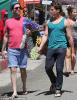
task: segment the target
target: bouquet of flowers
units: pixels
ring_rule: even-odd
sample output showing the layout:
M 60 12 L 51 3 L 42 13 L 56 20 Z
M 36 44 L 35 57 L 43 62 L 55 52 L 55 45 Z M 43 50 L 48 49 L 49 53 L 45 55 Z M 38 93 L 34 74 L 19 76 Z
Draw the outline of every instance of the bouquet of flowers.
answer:
M 25 43 L 27 42 L 28 32 L 27 34 L 26 29 L 30 29 L 32 33 L 34 31 L 35 31 L 39 29 L 39 25 L 36 23 L 28 19 L 24 18 L 23 23 L 23 32 L 24 32 L 22 40 L 20 46 L 21 49 L 25 47 Z
M 31 32 L 39 30 L 39 25 L 35 22 L 31 20 L 27 19 L 24 19 L 23 23 L 24 27 L 24 31 L 26 31 L 25 28 L 27 28 L 31 30 Z

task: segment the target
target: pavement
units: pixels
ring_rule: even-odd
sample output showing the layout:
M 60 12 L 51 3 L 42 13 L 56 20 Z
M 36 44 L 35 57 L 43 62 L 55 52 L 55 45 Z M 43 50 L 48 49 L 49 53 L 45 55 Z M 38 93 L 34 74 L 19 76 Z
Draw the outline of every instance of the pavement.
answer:
M 3 87 L 9 84 L 10 82 L 10 70 L 9 69 L 5 67 L 5 69 L 0 72 L 0 87 Z M 40 65 L 44 59 L 46 57 L 42 55 L 39 60 L 32 60 L 29 58 L 28 58 L 27 71 L 29 71 L 33 70 L 39 66 L 40 66 Z M 17 78 L 21 77 L 20 76 L 20 71 L 21 70 L 17 69 Z M 3 62 L 4 63 L 6 61 L 2 60 Z M 6 64 L 4 64 L 4 65 L 5 65 Z
M 20 76 L 17 78 L 17 88 L 19 96 L 19 98 L 15 98 L 14 100 L 77 100 L 77 66 L 76 68 L 77 64 L 76 64 L 75 68 L 75 72 L 74 75 L 69 75 L 71 76 L 67 77 L 64 75 L 64 79 L 62 91 L 62 96 L 57 98 L 56 99 L 53 93 L 52 95 L 49 91 L 49 88 L 51 84 L 45 71 L 45 58 L 43 55 L 40 60 L 38 60 L 34 61 L 29 59 L 28 66 L 29 64 L 27 71 L 28 71 L 27 76 L 27 86 L 28 94 L 26 95 L 22 95 L 21 81 Z M 0 100 L 13 100 L 9 98 L 11 96 L 12 92 L 11 83 L 9 82 L 7 83 L 9 84 L 4 84 L 2 87 L 3 81 L 2 83 L 1 83 L 0 83 L 0 92 L 1 96 L 0 95 Z M 6 78 L 3 77 L 8 75 L 5 72 L 5 71 L 1 73 L 5 73 L 4 74 L 4 75 L 5 76 L 0 77 L 0 81 L 1 82 L 1 79 L 4 80 L 5 83 L 6 83 Z M 19 70 L 18 69 L 17 74 L 19 74 Z M 55 66 L 54 69 L 55 71 Z M 65 72 L 65 67 L 64 70 Z M 9 78 L 8 76 L 7 78 Z M 77 60 L 77 57 L 76 58 Z M 0 75 L 1 76 L 1 74 Z

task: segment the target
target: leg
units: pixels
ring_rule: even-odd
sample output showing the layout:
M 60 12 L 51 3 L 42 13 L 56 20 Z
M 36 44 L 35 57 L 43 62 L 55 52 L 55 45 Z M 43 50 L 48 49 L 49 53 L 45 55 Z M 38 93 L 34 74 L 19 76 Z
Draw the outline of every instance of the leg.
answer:
M 60 97 L 61 96 L 61 92 L 63 80 L 63 72 L 64 62 L 66 51 L 66 49 L 63 49 L 59 48 L 58 50 L 57 48 L 57 52 L 56 50 L 57 54 L 56 67 L 56 75 L 57 73 L 56 82 L 56 86 L 55 97 Z
M 55 50 L 49 49 L 48 48 L 47 57 L 46 55 L 46 60 L 45 69 L 48 76 L 52 84 L 55 84 L 56 80 L 56 77 L 53 71 L 53 67 L 55 62 L 54 51 Z
M 13 89 L 13 96 L 16 96 L 17 95 L 17 91 L 16 82 L 16 67 L 12 68 L 10 68 L 11 75 L 9 76 L 11 76 L 11 80 Z
M 74 74 L 74 68 L 76 63 L 76 59 L 72 59 L 74 60 L 71 60 L 71 74 Z M 76 47 L 75 49 L 75 56 L 76 54 Z
M 72 59 L 74 60 L 71 60 L 71 66 L 72 64 L 71 69 L 71 74 L 74 74 L 74 68 L 76 63 L 76 59 Z M 74 37 L 74 44 L 75 54 L 76 56 L 77 46 L 77 38 Z
M 61 49 L 61 48 L 57 50 L 57 54 L 56 67 L 57 76 L 56 79 L 56 90 L 61 90 L 63 81 L 63 75 L 64 61 L 66 53 L 66 49 Z
M 26 94 L 27 93 L 26 90 L 27 92 L 26 87 L 26 81 L 27 75 L 26 71 L 27 63 L 27 53 L 26 49 L 22 49 L 20 53 L 19 63 L 21 75 L 22 85 L 23 83 L 22 89 L 23 87 L 23 93 Z
M 9 49 L 8 47 L 8 53 L 7 51 L 8 57 L 8 66 L 10 69 L 10 75 L 11 73 L 10 77 L 11 75 L 11 80 L 13 89 L 13 93 L 12 97 L 15 98 L 13 97 L 17 97 L 17 93 L 16 80 L 16 73 L 18 65 L 17 56 L 17 50 L 15 49 Z
M 65 59 L 65 65 L 67 74 L 68 73 L 71 71 L 71 49 L 69 48 L 67 48 Z
M 20 68 L 21 76 L 21 78 L 23 86 L 23 93 L 27 92 L 26 91 L 26 79 L 27 77 L 26 68 Z

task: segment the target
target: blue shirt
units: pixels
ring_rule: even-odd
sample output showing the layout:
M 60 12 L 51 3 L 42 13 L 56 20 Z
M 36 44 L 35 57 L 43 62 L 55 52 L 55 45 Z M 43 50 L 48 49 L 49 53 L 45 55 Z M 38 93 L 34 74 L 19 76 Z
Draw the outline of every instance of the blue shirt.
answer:
M 65 18 L 62 18 L 62 19 L 59 23 L 55 24 L 49 21 L 48 24 L 48 48 L 67 48 L 67 43 L 66 34 L 64 30 L 65 30 L 65 27 L 64 22 Z

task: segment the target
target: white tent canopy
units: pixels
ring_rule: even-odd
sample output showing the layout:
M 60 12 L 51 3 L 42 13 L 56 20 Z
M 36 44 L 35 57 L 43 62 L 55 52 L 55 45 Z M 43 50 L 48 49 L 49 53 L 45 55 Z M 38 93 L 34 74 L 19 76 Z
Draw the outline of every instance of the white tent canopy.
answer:
M 40 0 L 24 0 L 26 4 L 38 3 L 40 3 Z
M 56 0 L 59 2 L 63 4 L 73 4 L 77 3 L 77 0 Z

